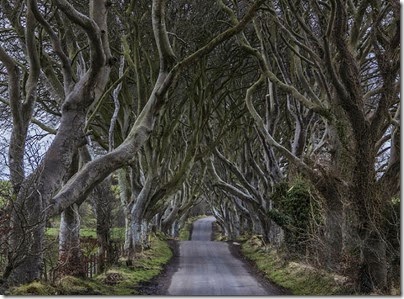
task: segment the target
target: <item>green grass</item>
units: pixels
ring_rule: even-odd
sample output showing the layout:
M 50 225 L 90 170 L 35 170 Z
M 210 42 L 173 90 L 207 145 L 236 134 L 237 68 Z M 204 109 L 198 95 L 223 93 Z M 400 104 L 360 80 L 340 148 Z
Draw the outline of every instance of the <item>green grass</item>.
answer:
M 271 249 L 266 250 L 262 247 L 258 246 L 250 239 L 242 243 L 242 251 L 245 256 L 256 263 L 257 267 L 263 272 L 268 279 L 281 286 L 287 289 L 294 295 L 346 295 L 353 294 L 347 285 L 344 277 L 323 271 L 301 263 L 285 261 L 279 256 L 275 250 Z
M 189 240 L 190 238 L 190 234 L 191 224 L 186 223 L 182 229 L 180 230 L 179 235 L 179 240 L 184 241 Z
M 59 228 L 51 227 L 53 228 L 46 228 L 45 231 L 45 235 L 48 237 L 57 237 L 59 233 Z
M 87 237 L 96 238 L 96 233 L 95 229 L 82 228 L 84 229 L 80 229 L 80 236 L 83 237 Z M 50 237 L 57 237 L 59 234 L 59 228 L 57 227 L 58 228 L 52 227 L 54 228 L 47 228 L 45 232 L 46 235 Z
M 11 295 L 15 296 L 24 295 L 39 295 L 43 296 L 52 295 L 56 295 L 58 291 L 54 287 L 44 283 L 36 281 L 32 282 L 32 283 L 12 288 L 10 291 Z
M 153 237 L 152 240 L 151 249 L 146 250 L 140 254 L 138 259 L 135 261 L 133 270 L 128 268 L 121 267 L 117 268 L 113 268 L 95 278 L 98 282 L 105 285 L 105 278 L 112 273 L 117 273 L 121 278 L 111 289 L 108 295 L 128 295 L 135 294 L 134 288 L 142 282 L 151 280 L 155 276 L 159 274 L 162 270 L 164 265 L 168 263 L 172 256 L 172 253 L 166 241 Z
M 111 228 L 111 239 L 114 240 L 122 240 L 122 242 L 125 238 L 125 227 L 115 227 Z
M 124 240 L 125 228 L 121 227 L 115 227 L 111 229 L 111 239 L 114 240 Z M 80 229 L 80 236 L 83 237 L 96 238 L 96 230 L 94 229 L 87 228 L 84 228 Z M 45 234 L 49 237 L 57 237 L 59 233 L 59 228 L 57 227 L 54 227 L 50 228 L 46 228 Z
M 109 292 L 109 288 L 105 285 L 97 282 L 92 279 L 86 279 L 78 278 L 71 276 L 63 276 L 56 284 L 58 295 L 102 295 Z

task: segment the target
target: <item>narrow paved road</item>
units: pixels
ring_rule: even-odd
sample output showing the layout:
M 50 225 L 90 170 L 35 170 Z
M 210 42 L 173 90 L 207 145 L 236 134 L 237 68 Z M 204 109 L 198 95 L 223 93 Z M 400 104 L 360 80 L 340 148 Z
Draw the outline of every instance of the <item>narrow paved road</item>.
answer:
M 226 295 L 230 296 L 237 295 L 271 295 L 269 291 L 262 286 L 246 269 L 241 261 L 232 256 L 227 243 L 211 241 L 212 224 L 215 220 L 214 216 L 198 220 L 194 223 L 191 241 L 182 241 L 179 248 L 180 254 L 179 269 L 173 276 L 168 291 L 168 295 Z

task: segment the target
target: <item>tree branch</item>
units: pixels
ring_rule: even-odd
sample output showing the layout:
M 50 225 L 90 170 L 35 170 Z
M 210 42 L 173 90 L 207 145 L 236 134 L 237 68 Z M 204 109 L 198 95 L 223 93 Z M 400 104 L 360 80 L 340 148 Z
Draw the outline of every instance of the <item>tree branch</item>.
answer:
M 52 0 L 55 4 L 69 19 L 71 21 L 81 27 L 86 33 L 90 41 L 92 51 L 91 56 L 91 64 L 89 78 L 95 78 L 98 73 L 105 64 L 106 62 L 106 56 L 104 52 L 104 49 L 101 36 L 101 32 L 99 27 L 94 20 L 84 15 L 75 9 L 70 3 L 65 0 Z
M 29 2 L 33 13 L 35 17 L 38 21 L 44 28 L 48 34 L 52 41 L 52 45 L 56 54 L 60 59 L 62 63 L 63 76 L 64 80 L 64 86 L 65 94 L 68 94 L 72 86 L 73 82 L 73 78 L 70 59 L 67 56 L 63 50 L 60 39 L 58 38 L 56 34 L 52 29 L 49 23 L 45 19 L 39 11 L 37 5 L 37 0 L 30 0 Z
M 153 130 L 156 117 L 162 106 L 165 95 L 173 82 L 174 77 L 200 57 L 209 53 L 219 44 L 241 31 L 253 17 L 255 12 L 264 0 L 260 0 L 254 3 L 239 24 L 225 31 L 214 38 L 203 47 L 180 62 L 167 74 L 165 70 L 160 68 L 160 72 L 154 86 L 148 101 L 136 121 L 127 137 L 119 147 L 107 154 L 86 164 L 77 174 L 70 179 L 67 183 L 51 201 L 47 209 L 47 213 L 48 217 L 56 215 L 82 197 L 87 195 L 95 185 L 102 181 L 107 175 L 129 163 L 133 160 L 135 155 L 148 139 Z M 65 8 L 68 12 L 69 7 L 64 0 L 53 0 L 59 2 L 58 6 Z M 70 12 L 73 19 L 79 18 L 81 22 L 80 16 L 76 16 L 77 12 Z M 165 38 L 159 33 L 155 33 L 155 38 Z M 163 44 L 163 41 L 157 40 L 155 44 Z M 65 6 L 59 4 L 63 2 Z M 160 55 L 165 55 L 161 51 Z M 160 57 L 160 60 L 165 58 Z

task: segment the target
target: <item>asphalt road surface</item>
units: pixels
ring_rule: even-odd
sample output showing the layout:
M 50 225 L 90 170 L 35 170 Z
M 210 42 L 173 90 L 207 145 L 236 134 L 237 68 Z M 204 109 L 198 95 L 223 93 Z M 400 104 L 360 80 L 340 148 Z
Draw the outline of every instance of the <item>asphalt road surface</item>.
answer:
M 261 285 L 247 270 L 241 261 L 232 256 L 227 243 L 211 241 L 212 225 L 216 218 L 213 217 L 208 217 L 196 221 L 193 227 L 192 236 L 190 241 L 182 241 L 179 248 L 180 256 L 179 267 L 178 271 L 174 273 L 168 291 L 168 295 L 226 295 L 230 296 L 239 295 L 271 295 L 270 291 Z

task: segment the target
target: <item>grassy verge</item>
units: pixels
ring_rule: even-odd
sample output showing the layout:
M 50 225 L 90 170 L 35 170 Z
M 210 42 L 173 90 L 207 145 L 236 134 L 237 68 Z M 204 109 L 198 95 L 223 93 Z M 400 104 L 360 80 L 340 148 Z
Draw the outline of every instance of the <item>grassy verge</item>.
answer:
M 164 265 L 168 263 L 172 256 L 172 253 L 166 241 L 153 237 L 151 247 L 151 249 L 147 250 L 140 254 L 137 260 L 135 261 L 133 269 L 125 268 L 127 267 L 112 268 L 105 273 L 97 276 L 95 280 L 99 283 L 103 285 L 107 283 L 113 283 L 112 290 L 106 294 L 114 295 L 127 295 L 136 294 L 134 289 L 139 283 L 150 280 L 157 275 L 163 270 Z
M 24 295 L 39 295 L 43 296 L 52 295 L 57 295 L 58 293 L 55 287 L 52 286 L 48 284 L 43 283 L 43 282 L 36 281 L 29 284 L 19 286 L 19 287 L 11 289 L 9 294 L 6 293 L 5 295 L 19 296 Z
M 292 261 L 286 261 L 281 258 L 274 249 L 266 249 L 256 243 L 254 237 L 242 242 L 242 253 L 249 259 L 253 261 L 269 280 L 289 290 L 294 295 L 351 295 L 352 291 L 347 283 L 346 278 L 338 275 L 317 269 L 305 264 Z
M 55 283 L 55 285 L 46 284 L 42 282 L 34 282 L 30 284 L 21 286 L 10 290 L 10 295 L 130 295 L 137 294 L 136 288 L 139 283 L 150 280 L 162 271 L 163 267 L 172 257 L 172 253 L 166 241 L 154 236 L 151 241 L 151 248 L 141 253 L 136 261 L 132 270 L 125 266 L 117 266 L 91 279 L 82 279 L 69 276 L 64 277 Z

